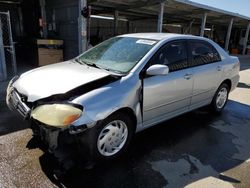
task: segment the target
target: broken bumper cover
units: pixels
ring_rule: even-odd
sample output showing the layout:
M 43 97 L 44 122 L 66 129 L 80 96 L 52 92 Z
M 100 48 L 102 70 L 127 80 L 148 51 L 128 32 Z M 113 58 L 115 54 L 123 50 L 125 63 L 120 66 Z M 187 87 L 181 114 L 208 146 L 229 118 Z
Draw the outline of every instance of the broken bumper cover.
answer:
M 64 129 L 48 126 L 40 123 L 40 122 L 33 120 L 32 120 L 31 124 L 31 128 L 34 134 L 34 136 L 40 140 L 44 150 L 48 151 L 52 153 L 56 150 L 60 149 L 61 148 L 65 148 L 68 146 L 72 147 L 72 145 L 74 145 L 78 143 L 77 139 L 77 135 L 74 135 L 70 134 L 69 129 Z
M 59 161 L 60 162 L 64 163 L 75 158 L 77 162 L 78 162 L 84 165 L 90 161 L 92 161 L 92 151 L 90 146 L 88 130 L 80 133 L 78 134 L 70 134 L 69 129 L 64 129 L 52 127 L 44 125 L 39 122 L 35 120 L 31 120 L 31 128 L 34 134 L 33 140 L 34 139 L 38 141 L 36 146 L 45 152 L 48 152 L 54 155 Z
M 31 128 L 34 134 L 33 138 L 36 144 L 35 146 L 41 149 L 42 151 L 51 153 L 58 161 L 63 167 L 69 163 L 78 164 L 79 166 L 86 167 L 93 161 L 93 152 L 91 148 L 91 143 L 89 137 L 88 130 L 85 131 L 78 134 L 70 134 L 69 129 L 63 129 L 52 127 L 46 126 L 35 120 L 31 120 Z

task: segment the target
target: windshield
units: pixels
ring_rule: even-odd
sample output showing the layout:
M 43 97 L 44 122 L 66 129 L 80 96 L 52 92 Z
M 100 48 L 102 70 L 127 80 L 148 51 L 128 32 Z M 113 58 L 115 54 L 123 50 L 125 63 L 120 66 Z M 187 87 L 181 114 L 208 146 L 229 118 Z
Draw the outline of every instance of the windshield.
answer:
M 115 37 L 103 42 L 95 47 L 89 50 L 79 57 L 78 60 L 86 64 L 105 69 L 110 71 L 122 73 L 126 73 L 132 69 L 146 54 L 158 41 L 153 40 L 127 37 Z

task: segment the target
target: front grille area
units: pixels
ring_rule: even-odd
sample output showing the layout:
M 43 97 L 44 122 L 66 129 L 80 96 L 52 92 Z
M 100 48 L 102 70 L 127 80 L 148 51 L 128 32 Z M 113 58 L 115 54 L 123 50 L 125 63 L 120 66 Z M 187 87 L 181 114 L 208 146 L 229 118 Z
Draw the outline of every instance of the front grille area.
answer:
M 14 111 L 15 108 L 24 118 L 28 117 L 28 116 L 30 112 L 30 108 L 23 102 L 21 97 L 17 91 L 16 90 L 12 90 L 9 95 L 9 103 Z

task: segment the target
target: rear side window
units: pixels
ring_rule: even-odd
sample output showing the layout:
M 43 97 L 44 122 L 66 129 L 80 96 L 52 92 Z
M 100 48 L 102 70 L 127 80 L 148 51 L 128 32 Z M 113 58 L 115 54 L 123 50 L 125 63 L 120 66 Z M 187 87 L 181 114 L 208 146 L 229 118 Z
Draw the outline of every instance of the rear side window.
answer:
M 164 46 L 154 55 L 150 61 L 150 65 L 157 64 L 163 64 L 168 66 L 170 71 L 171 72 L 182 69 L 186 68 L 188 66 L 187 63 L 187 57 L 186 42 L 182 41 L 177 41 L 175 42 L 171 42 L 171 43 Z
M 191 59 L 189 67 L 190 66 L 192 67 L 207 64 L 217 62 L 221 60 L 219 53 L 217 51 L 212 45 L 205 41 L 200 41 L 196 40 L 198 41 L 189 41 L 189 51 Z

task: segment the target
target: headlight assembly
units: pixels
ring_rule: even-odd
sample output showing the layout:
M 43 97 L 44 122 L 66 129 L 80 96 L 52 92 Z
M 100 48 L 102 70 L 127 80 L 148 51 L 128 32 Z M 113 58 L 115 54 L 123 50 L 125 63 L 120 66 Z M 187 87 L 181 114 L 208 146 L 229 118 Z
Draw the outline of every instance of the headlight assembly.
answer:
M 41 122 L 51 126 L 58 127 L 63 127 L 69 125 L 73 122 L 77 120 L 82 114 L 82 110 L 69 104 L 45 104 L 47 105 L 43 105 L 39 106 L 32 111 L 31 113 L 31 117 Z

